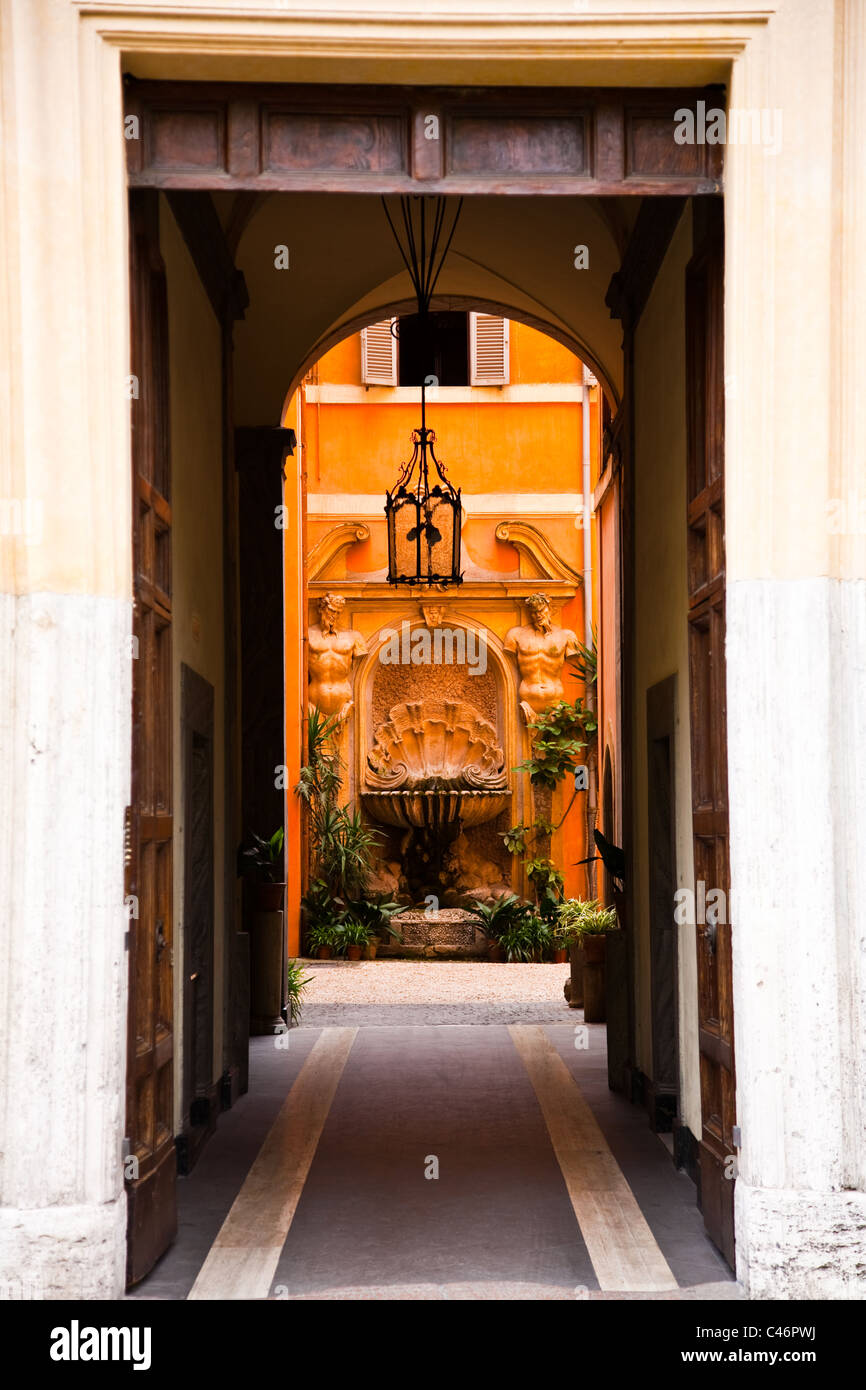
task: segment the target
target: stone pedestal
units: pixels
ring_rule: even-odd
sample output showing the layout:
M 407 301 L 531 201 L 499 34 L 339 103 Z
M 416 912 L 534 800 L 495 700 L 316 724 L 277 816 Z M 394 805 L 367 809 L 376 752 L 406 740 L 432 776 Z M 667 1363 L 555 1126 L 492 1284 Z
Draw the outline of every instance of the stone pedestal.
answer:
M 444 908 L 429 916 L 421 909 L 400 913 L 392 919 L 393 927 L 402 934 L 402 942 L 391 941 L 378 949 L 381 956 L 413 957 L 483 958 L 487 951 L 487 939 L 477 919 L 464 909 Z

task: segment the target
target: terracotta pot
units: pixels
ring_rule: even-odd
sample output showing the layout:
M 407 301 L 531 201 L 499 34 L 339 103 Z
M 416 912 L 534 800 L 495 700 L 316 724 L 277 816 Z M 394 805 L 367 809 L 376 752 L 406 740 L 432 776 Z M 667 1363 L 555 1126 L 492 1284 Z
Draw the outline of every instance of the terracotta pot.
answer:
M 286 886 L 285 882 L 274 883 L 258 882 L 249 883 L 252 909 L 254 913 L 274 912 L 282 909 L 285 890 Z
M 501 962 L 503 959 L 502 949 L 499 942 L 489 942 L 487 950 L 487 956 L 489 961 L 494 962 Z
M 554 963 L 559 964 L 567 963 L 569 959 L 569 952 L 567 947 L 563 947 L 561 948 L 556 948 L 554 952 Z
M 374 941 L 367 943 L 363 952 L 364 959 L 371 960 L 375 960 L 377 951 L 378 942 Z
M 360 944 L 350 944 L 347 948 L 347 958 L 350 960 L 357 961 L 361 959 L 362 947 Z
M 332 956 L 332 948 L 329 946 L 320 946 L 317 951 L 317 958 L 321 960 L 329 960 Z

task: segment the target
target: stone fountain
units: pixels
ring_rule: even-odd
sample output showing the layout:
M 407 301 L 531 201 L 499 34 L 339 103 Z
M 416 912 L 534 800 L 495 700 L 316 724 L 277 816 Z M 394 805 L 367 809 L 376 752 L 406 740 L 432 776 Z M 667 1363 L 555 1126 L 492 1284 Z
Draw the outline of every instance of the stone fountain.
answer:
M 512 793 L 508 781 L 504 755 L 494 727 L 473 705 L 463 700 L 430 697 L 392 706 L 388 719 L 375 730 L 373 749 L 369 752 L 361 800 L 367 814 L 380 823 L 407 832 L 404 842 L 404 859 L 413 896 L 442 895 L 448 884 L 443 868 L 444 853 L 463 831 L 495 819 L 510 803 Z

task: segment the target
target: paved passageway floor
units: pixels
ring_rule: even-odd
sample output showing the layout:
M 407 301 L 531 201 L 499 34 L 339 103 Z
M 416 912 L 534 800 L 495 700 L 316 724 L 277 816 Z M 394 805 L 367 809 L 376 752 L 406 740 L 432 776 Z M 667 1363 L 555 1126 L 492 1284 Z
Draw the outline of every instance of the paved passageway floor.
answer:
M 301 1026 L 281 1038 L 252 1039 L 250 1093 L 224 1115 L 190 1178 L 179 1180 L 179 1233 L 176 1243 L 132 1296 L 163 1299 L 488 1299 L 711 1298 L 743 1296 L 726 1265 L 705 1235 L 691 1180 L 674 1169 L 667 1147 L 648 1127 L 646 1114 L 607 1089 L 604 1025 L 583 1025 L 581 1011 L 568 1009 L 561 991 L 568 967 L 477 962 L 315 962 Z

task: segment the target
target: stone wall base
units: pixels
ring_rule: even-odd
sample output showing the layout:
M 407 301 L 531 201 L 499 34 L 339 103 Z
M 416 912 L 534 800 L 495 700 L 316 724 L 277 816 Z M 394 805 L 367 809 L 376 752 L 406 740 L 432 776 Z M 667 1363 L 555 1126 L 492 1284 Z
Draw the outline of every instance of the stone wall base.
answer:
M 866 1299 L 866 1193 L 851 1191 L 820 1192 L 751 1188 L 739 1177 L 735 1189 L 735 1211 L 737 1250 L 737 1274 L 752 1299 Z
M 122 1194 L 114 1202 L 98 1205 L 60 1206 L 28 1209 L 0 1208 L 0 1299 L 31 1299 L 115 1300 L 123 1296 L 125 1285 L 126 1247 L 126 1195 Z

